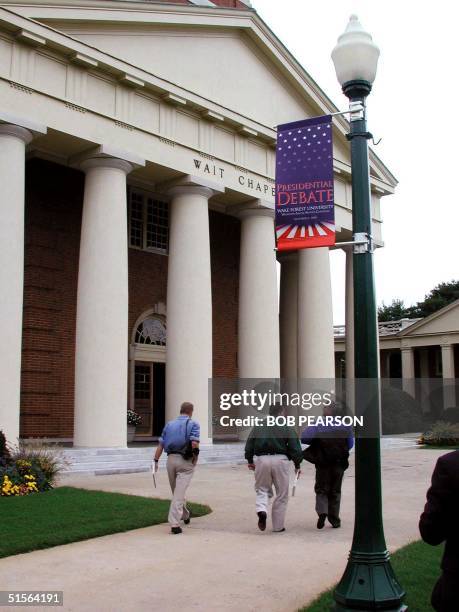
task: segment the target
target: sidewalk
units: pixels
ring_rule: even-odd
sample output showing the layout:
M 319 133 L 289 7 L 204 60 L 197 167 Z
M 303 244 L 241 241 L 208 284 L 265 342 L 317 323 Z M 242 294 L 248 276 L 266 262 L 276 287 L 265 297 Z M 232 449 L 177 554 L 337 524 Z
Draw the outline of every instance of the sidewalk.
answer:
M 346 475 L 343 488 L 342 529 L 335 530 L 327 526 L 320 532 L 315 526 L 313 487 L 313 466 L 303 463 L 304 469 L 295 497 L 290 499 L 285 534 L 272 534 L 270 523 L 265 533 L 257 531 L 254 504 L 253 475 L 245 466 L 199 466 L 189 489 L 190 500 L 210 504 L 214 513 L 192 521 L 181 536 L 171 536 L 166 524 L 103 537 L 0 560 L 0 590 L 63 590 L 65 611 L 129 612 L 197 610 L 201 612 L 253 612 L 292 612 L 338 581 L 344 569 L 352 538 L 354 473 L 352 464 Z M 383 473 L 385 528 L 388 546 L 392 550 L 418 538 L 417 524 L 435 460 L 446 451 L 404 449 L 383 451 Z M 64 477 L 62 484 L 102 490 L 161 497 L 170 497 L 165 470 L 158 474 L 158 489 L 153 491 L 151 475 L 147 473 L 92 477 Z

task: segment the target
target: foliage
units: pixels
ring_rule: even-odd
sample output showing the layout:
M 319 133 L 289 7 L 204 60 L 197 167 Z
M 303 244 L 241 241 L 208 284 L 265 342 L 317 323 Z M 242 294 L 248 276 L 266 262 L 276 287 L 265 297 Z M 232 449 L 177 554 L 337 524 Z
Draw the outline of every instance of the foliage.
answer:
M 410 307 L 405 307 L 403 300 L 397 299 L 393 299 L 390 305 L 383 304 L 378 309 L 378 320 L 381 322 L 399 320 L 403 318 L 424 318 L 436 312 L 459 298 L 459 280 L 451 280 L 453 281 L 440 283 L 427 294 L 425 296 L 423 300 Z
M 437 421 L 432 427 L 419 438 L 418 443 L 433 446 L 455 446 L 459 445 L 459 424 L 454 424 L 443 421 Z
M 136 412 L 134 410 L 128 409 L 127 412 L 127 424 L 129 425 L 136 426 L 140 424 L 142 420 L 142 417 Z
M 432 589 L 440 574 L 440 561 L 443 550 L 443 546 L 432 547 L 421 541 L 411 543 L 397 551 L 391 557 L 391 562 L 397 578 L 407 594 L 404 602 L 410 610 L 417 612 L 432 612 L 430 601 Z M 303 608 L 302 612 L 330 612 L 334 603 L 333 596 L 333 588 L 318 597 L 314 602 Z
M 0 516 L 7 516 L 8 520 L 0 521 L 0 558 L 17 554 L 83 540 L 91 538 L 167 522 L 170 500 L 159 499 L 69 487 L 58 487 L 43 495 L 31 495 L 24 497 L 0 497 Z M 204 505 L 189 503 L 193 517 L 205 515 L 211 511 L 209 507 Z
M 459 299 L 459 280 L 453 280 L 449 282 L 440 283 L 425 296 L 424 300 L 409 308 L 409 317 L 425 317 L 430 315 L 456 300 Z
M 0 466 L 0 496 L 22 496 L 42 491 L 46 491 L 52 488 L 57 476 L 64 466 L 64 463 L 59 455 L 52 449 L 40 446 L 29 446 L 21 445 L 11 452 L 8 462 Z
M 16 461 L 11 461 L 7 466 L 0 468 L 0 496 L 23 496 L 43 490 L 47 490 L 46 480 L 43 473 L 37 465 L 25 460 L 20 460 Z
M 443 419 L 441 419 L 454 424 L 455 424 L 459 423 L 459 407 L 451 407 L 444 410 L 443 409 L 442 415 Z
M 2 430 L 0 430 L 0 467 L 4 466 L 9 462 L 10 456 L 10 451 L 7 443 L 6 438 Z
M 400 389 L 392 387 L 384 387 L 384 384 L 381 391 L 382 434 L 388 435 L 418 432 L 423 431 L 425 425 L 422 410 L 419 404 L 412 396 Z
M 391 304 L 387 305 L 383 302 L 381 306 L 378 307 L 378 321 L 382 322 L 393 321 L 397 321 L 403 318 L 407 318 L 407 314 L 408 310 L 404 305 L 403 300 L 397 299 L 393 299 Z

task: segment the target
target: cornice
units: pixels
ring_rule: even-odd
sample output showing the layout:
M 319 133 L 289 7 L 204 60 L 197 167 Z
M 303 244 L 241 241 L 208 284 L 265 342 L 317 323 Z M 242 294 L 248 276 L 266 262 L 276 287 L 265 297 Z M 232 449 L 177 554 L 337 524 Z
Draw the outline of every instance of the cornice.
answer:
M 47 46 L 69 53 L 81 53 L 98 62 L 99 69 L 123 78 L 127 74 L 131 77 L 142 81 L 156 93 L 170 94 L 180 97 L 193 109 L 203 112 L 210 111 L 219 115 L 231 126 L 242 130 L 247 129 L 266 142 L 274 144 L 276 136 L 275 126 L 267 126 L 190 91 L 78 40 L 52 27 L 52 22 L 65 21 L 72 23 L 94 21 L 104 23 L 141 23 L 161 25 L 207 26 L 242 30 L 273 62 L 287 80 L 318 114 L 327 114 L 339 110 L 253 9 L 226 9 L 222 7 L 207 7 L 188 5 L 161 4 L 124 0 L 46 0 L 29 0 L 23 4 L 4 0 L 0 9 L 0 27 L 35 30 L 37 34 L 45 38 Z M 370 149 L 369 154 L 371 168 L 380 176 L 371 178 L 373 184 L 378 184 L 383 194 L 392 193 L 397 183 L 396 179 L 374 152 Z M 339 115 L 334 121 L 338 138 L 343 142 L 349 129 L 347 121 Z M 30 25 L 15 23 L 22 20 Z

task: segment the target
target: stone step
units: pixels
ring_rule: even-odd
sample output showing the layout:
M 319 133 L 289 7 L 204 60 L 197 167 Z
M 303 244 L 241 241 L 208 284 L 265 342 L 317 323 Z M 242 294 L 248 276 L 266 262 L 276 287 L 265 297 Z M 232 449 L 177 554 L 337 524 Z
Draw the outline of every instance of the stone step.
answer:
M 153 452 L 147 453 L 130 453 L 122 454 L 114 453 L 103 455 L 81 455 L 77 456 L 65 453 L 61 455 L 64 460 L 72 464 L 89 463 L 109 461 L 129 461 L 136 460 L 151 461 L 153 457 Z M 224 453 L 218 453 L 206 451 L 201 451 L 200 456 L 201 459 L 208 457 L 225 459 L 243 457 L 244 453 L 238 450 L 236 451 L 228 451 Z
M 138 448 L 133 447 L 123 448 L 101 448 L 61 449 L 60 453 L 65 463 L 64 473 L 75 475 L 102 475 L 143 472 L 151 470 L 152 457 L 156 447 L 152 445 Z M 240 464 L 244 462 L 244 445 L 239 443 L 233 444 L 201 445 L 199 461 L 201 465 L 209 464 L 216 465 Z M 166 456 L 164 453 L 159 463 L 164 470 Z
M 128 473 L 147 472 L 151 470 L 151 462 L 134 462 L 136 463 L 106 462 L 108 463 L 84 464 L 77 464 L 69 467 L 64 471 L 64 475 L 103 475 Z M 238 465 L 246 462 L 240 458 L 234 459 L 222 460 L 217 458 L 207 458 L 204 460 L 200 460 L 199 465 Z M 160 466 L 162 470 L 166 469 L 164 464 Z

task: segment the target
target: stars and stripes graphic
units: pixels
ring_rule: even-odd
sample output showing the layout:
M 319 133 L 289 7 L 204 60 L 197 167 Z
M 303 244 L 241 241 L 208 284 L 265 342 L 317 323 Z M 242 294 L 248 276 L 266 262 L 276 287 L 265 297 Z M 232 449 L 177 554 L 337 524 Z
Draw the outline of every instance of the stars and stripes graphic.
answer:
M 331 245 L 335 243 L 334 205 L 333 198 L 333 157 L 331 116 L 326 116 L 278 126 L 278 132 L 276 154 L 276 241 L 279 250 L 286 250 Z

